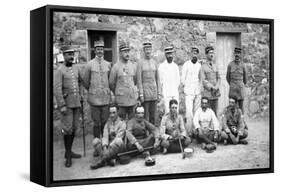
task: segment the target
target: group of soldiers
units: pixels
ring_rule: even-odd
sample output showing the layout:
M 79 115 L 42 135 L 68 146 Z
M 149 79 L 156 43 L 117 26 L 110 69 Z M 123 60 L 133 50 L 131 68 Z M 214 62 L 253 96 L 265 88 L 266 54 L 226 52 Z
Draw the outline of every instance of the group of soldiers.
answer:
M 143 42 L 144 57 L 136 65 L 130 61 L 130 45 L 122 42 L 119 47 L 120 58 L 118 62 L 112 66 L 109 62 L 104 59 L 104 41 L 96 41 L 94 45 L 95 51 L 95 57 L 87 63 L 83 70 L 73 63 L 75 50 L 68 46 L 61 47 L 64 59 L 64 64 L 60 65 L 55 73 L 55 96 L 61 113 L 62 131 L 64 135 L 65 156 L 65 167 L 72 167 L 72 158 L 81 158 L 81 155 L 72 152 L 72 145 L 75 135 L 75 131 L 78 127 L 81 110 L 82 89 L 87 89 L 87 99 L 91 109 L 91 116 L 93 123 L 93 156 L 98 157 L 89 168 L 96 169 L 105 165 L 114 166 L 119 153 L 134 150 L 143 155 L 146 161 L 152 160 L 151 153 L 160 152 L 164 154 L 181 152 L 183 148 L 187 148 L 194 137 L 201 144 L 201 148 L 212 153 L 216 148 L 218 142 L 238 144 L 247 144 L 246 138 L 248 133 L 243 116 L 243 101 L 245 94 L 245 86 L 247 79 L 245 66 L 241 61 L 241 48 L 234 48 L 235 59 L 228 65 L 226 79 L 230 86 L 229 97 L 229 105 L 224 109 L 220 123 L 217 117 L 218 100 L 220 96 L 220 77 L 217 66 L 214 61 L 214 50 L 212 46 L 205 47 L 206 61 L 202 63 L 198 58 L 199 52 L 198 48 L 192 46 L 190 59 L 183 64 L 181 76 L 177 64 L 173 62 L 174 50 L 173 46 L 168 46 L 164 48 L 166 60 L 159 65 L 152 57 L 152 43 L 148 41 Z M 181 85 L 185 93 L 186 114 L 184 119 L 179 113 L 179 89 Z M 165 111 L 159 127 L 156 126 L 157 104 L 160 100 L 165 105 Z

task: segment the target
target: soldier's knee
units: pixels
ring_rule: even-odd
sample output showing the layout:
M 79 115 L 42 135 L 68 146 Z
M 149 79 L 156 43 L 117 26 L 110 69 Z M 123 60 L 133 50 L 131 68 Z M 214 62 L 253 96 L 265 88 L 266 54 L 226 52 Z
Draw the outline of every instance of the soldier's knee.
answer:
M 167 140 L 165 139 L 161 141 L 161 146 L 165 148 L 168 148 L 170 144 L 171 143 Z
M 123 140 L 120 138 L 115 138 L 111 145 L 115 145 L 115 146 L 119 147 L 123 145 Z
M 184 140 L 184 146 L 188 147 L 187 146 L 191 143 L 191 138 L 187 136 Z
M 93 146 L 94 147 L 95 147 L 101 144 L 101 140 L 98 138 L 94 138 L 92 142 Z
M 222 131 L 220 136 L 221 140 L 225 140 L 228 139 L 228 136 L 226 132 L 224 131 Z

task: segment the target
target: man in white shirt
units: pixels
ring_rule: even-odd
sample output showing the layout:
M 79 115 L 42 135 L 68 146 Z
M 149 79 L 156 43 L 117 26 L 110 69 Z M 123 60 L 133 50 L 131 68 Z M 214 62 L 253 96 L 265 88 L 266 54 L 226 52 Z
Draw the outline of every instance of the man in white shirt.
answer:
M 174 50 L 172 46 L 169 46 L 164 49 L 165 51 L 166 61 L 160 64 L 159 68 L 160 84 L 161 89 L 164 102 L 165 106 L 165 113 L 169 112 L 169 102 L 171 99 L 175 99 L 179 102 L 179 93 L 178 89 L 180 82 L 180 76 L 179 69 L 177 64 L 173 62 L 173 58 Z
M 217 144 L 215 143 L 219 141 L 219 130 L 220 132 L 219 124 L 218 120 L 213 110 L 208 107 L 208 105 L 209 101 L 207 97 L 202 97 L 201 102 L 201 108 L 198 109 L 195 113 L 193 121 L 195 129 L 194 130 L 194 135 L 197 137 L 198 141 L 202 143 L 202 149 L 206 150 L 206 152 L 213 152 L 216 148 Z
M 199 49 L 195 47 L 191 47 L 191 60 L 186 61 L 183 66 L 182 71 L 181 82 L 184 87 L 185 98 L 186 108 L 186 114 L 187 126 L 191 128 L 192 124 L 193 115 L 198 108 L 200 108 L 201 96 L 201 67 L 201 63 L 198 62 L 198 59 Z

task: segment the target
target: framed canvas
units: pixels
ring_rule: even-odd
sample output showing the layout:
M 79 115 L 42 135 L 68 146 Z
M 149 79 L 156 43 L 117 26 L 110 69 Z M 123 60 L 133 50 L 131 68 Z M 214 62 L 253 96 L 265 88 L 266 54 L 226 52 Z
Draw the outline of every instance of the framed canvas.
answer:
M 269 19 L 155 12 L 47 5 L 30 12 L 31 78 L 30 181 L 46 186 L 55 186 L 186 178 L 266 173 L 272 173 L 274 169 L 273 89 L 274 49 L 274 21 Z

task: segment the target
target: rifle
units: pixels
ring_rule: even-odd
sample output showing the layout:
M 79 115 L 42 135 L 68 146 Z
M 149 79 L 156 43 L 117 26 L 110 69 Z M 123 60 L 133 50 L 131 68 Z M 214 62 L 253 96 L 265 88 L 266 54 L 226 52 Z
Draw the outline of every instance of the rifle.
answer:
M 84 115 L 84 110 L 83 99 L 80 100 L 81 106 L 81 112 L 82 110 L 81 114 L 82 120 L 82 125 L 83 139 L 83 153 L 84 151 L 83 155 L 86 156 L 85 140 L 85 130 Z
M 136 150 L 127 151 L 127 152 L 118 153 L 117 156 L 120 157 L 126 155 L 130 155 L 130 154 L 138 152 L 138 149 L 134 149 Z M 144 148 L 144 151 L 150 150 L 154 148 L 155 147 L 152 146 Z

